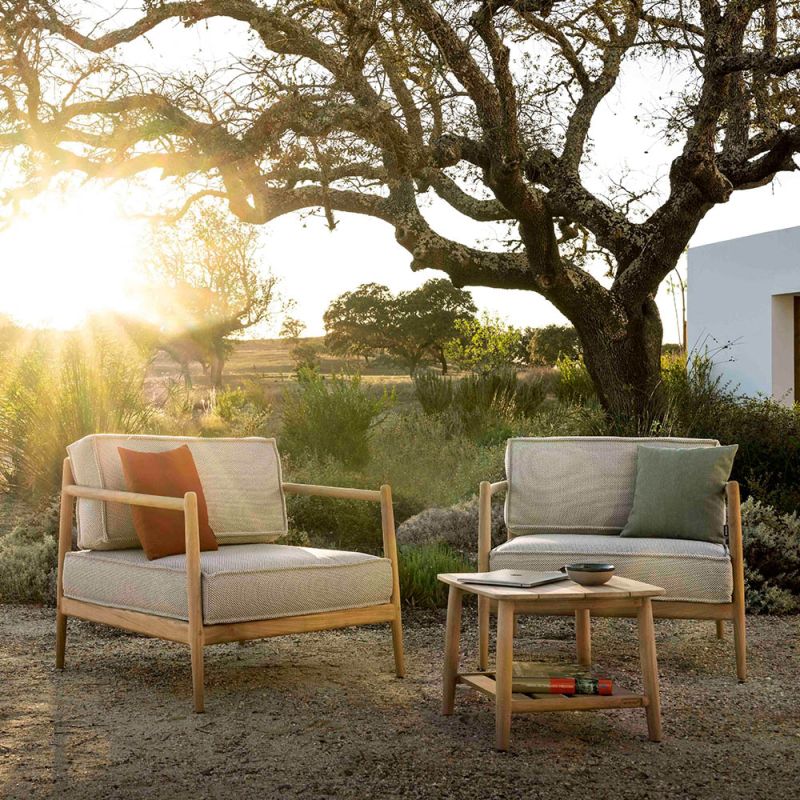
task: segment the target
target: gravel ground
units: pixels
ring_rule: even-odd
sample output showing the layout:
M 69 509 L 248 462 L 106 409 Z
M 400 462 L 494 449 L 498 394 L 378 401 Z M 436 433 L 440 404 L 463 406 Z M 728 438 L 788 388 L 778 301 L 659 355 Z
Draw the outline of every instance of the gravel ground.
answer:
M 751 679 L 741 686 L 735 681 L 731 640 L 716 641 L 712 623 L 658 621 L 656 625 L 662 683 L 664 742 L 648 743 L 642 710 L 517 716 L 512 724 L 512 750 L 504 755 L 493 751 L 493 714 L 487 699 L 460 688 L 454 716 L 439 716 L 443 614 L 418 612 L 406 614 L 407 679 L 392 677 L 389 628 L 376 627 L 279 638 L 243 646 L 223 645 L 206 650 L 206 714 L 191 714 L 188 649 L 74 621 L 70 622 L 66 671 L 53 669 L 53 610 L 0 606 L 0 798 L 40 798 L 237 798 L 562 798 L 778 799 L 800 797 L 800 618 L 752 618 L 749 622 Z M 626 620 L 595 620 L 594 653 L 600 665 L 631 688 L 640 687 L 634 624 Z M 568 619 L 529 619 L 522 622 L 516 657 L 529 660 L 547 654 L 572 658 L 572 626 Z M 467 610 L 462 643 L 468 664 L 475 656 L 475 615 Z

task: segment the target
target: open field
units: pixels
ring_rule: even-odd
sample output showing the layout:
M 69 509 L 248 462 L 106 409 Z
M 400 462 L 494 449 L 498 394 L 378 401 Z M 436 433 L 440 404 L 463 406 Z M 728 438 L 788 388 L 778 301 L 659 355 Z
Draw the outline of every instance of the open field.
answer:
M 233 350 L 225 366 L 224 377 L 226 385 L 239 385 L 248 381 L 279 380 L 293 377 L 295 367 L 291 352 L 294 346 L 284 339 L 246 339 L 233 342 Z M 410 379 L 400 366 L 389 369 L 384 365 L 378 368 L 365 365 L 363 359 L 345 359 L 330 355 L 324 349 L 324 337 L 310 337 L 299 340 L 304 344 L 312 345 L 318 349 L 321 372 L 328 374 L 334 372 L 359 370 L 367 380 L 379 382 L 382 377 L 391 381 L 406 382 Z M 157 356 L 151 367 L 151 378 L 180 378 L 180 371 L 174 361 L 162 353 Z M 199 364 L 193 362 L 191 369 L 193 381 L 200 385 L 207 385 L 208 380 Z
M 800 618 L 749 618 L 751 680 L 741 685 L 735 682 L 731 641 L 716 641 L 711 623 L 657 621 L 656 630 L 662 686 L 664 741 L 649 743 L 641 710 L 518 716 L 512 724 L 512 749 L 507 755 L 493 752 L 493 713 L 486 699 L 469 692 L 458 695 L 455 715 L 445 718 L 439 714 L 444 613 L 407 613 L 408 678 L 399 681 L 390 674 L 391 652 L 388 629 L 376 627 L 279 638 L 243 646 L 222 645 L 206 653 L 207 713 L 192 715 L 188 649 L 71 620 L 65 672 L 53 668 L 53 610 L 7 606 L 0 613 L 0 794 L 6 800 L 149 800 L 156 798 L 316 799 L 413 798 L 604 798 L 662 800 L 788 800 L 796 797 L 800 767 L 800 698 L 796 690 L 800 661 Z M 639 667 L 633 622 L 599 619 L 594 626 L 594 651 L 603 668 L 631 688 L 637 688 Z M 516 657 L 572 656 L 572 624 L 565 619 L 522 620 Z M 468 610 L 464 622 L 464 664 L 475 655 L 475 614 Z

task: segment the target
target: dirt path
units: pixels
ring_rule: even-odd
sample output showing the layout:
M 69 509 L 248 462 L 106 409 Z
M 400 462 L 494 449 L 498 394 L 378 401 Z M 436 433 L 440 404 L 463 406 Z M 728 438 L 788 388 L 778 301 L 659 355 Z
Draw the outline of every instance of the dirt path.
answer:
M 5 800 L 123 798 L 311 798 L 595 798 L 780 800 L 800 797 L 800 618 L 750 619 L 751 680 L 742 686 L 735 682 L 731 643 L 714 640 L 712 623 L 657 623 L 665 739 L 661 744 L 648 743 L 641 710 L 515 717 L 512 729 L 512 753 L 493 753 L 493 716 L 487 701 L 470 693 L 459 696 L 454 717 L 439 716 L 442 614 L 407 614 L 408 678 L 391 678 L 389 631 L 375 628 L 276 639 L 244 646 L 226 645 L 206 650 L 207 714 L 190 713 L 189 663 L 186 648 L 71 622 L 65 673 L 53 670 L 53 610 L 0 606 L 0 796 Z M 632 687 L 638 687 L 638 662 L 633 625 L 628 621 L 595 621 L 594 652 L 603 667 Z M 523 621 L 517 657 L 535 657 L 544 652 L 572 656 L 570 621 L 548 619 Z M 474 652 L 474 614 L 466 615 L 463 643 L 470 661 Z

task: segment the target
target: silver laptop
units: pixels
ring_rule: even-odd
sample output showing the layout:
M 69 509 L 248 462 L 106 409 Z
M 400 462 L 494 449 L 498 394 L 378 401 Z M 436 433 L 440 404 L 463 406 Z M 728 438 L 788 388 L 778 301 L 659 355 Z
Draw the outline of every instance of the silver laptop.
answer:
M 530 588 L 560 581 L 567 580 L 566 574 L 559 571 L 526 571 L 507 569 L 503 569 L 488 572 L 474 573 L 459 578 L 459 582 L 474 584 L 500 586 L 516 588 Z

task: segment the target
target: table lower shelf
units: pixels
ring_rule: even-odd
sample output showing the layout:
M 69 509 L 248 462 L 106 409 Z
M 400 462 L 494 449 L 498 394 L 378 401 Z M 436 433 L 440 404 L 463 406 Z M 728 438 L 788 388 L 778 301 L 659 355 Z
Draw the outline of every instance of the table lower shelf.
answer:
M 516 692 L 512 694 L 511 713 L 522 713 L 560 711 L 574 711 L 625 708 L 641 708 L 647 706 L 647 698 L 616 686 L 612 695 L 566 695 Z M 480 672 L 478 673 L 462 673 L 457 676 L 457 683 L 465 685 L 491 697 L 496 697 L 496 683 L 493 672 Z

